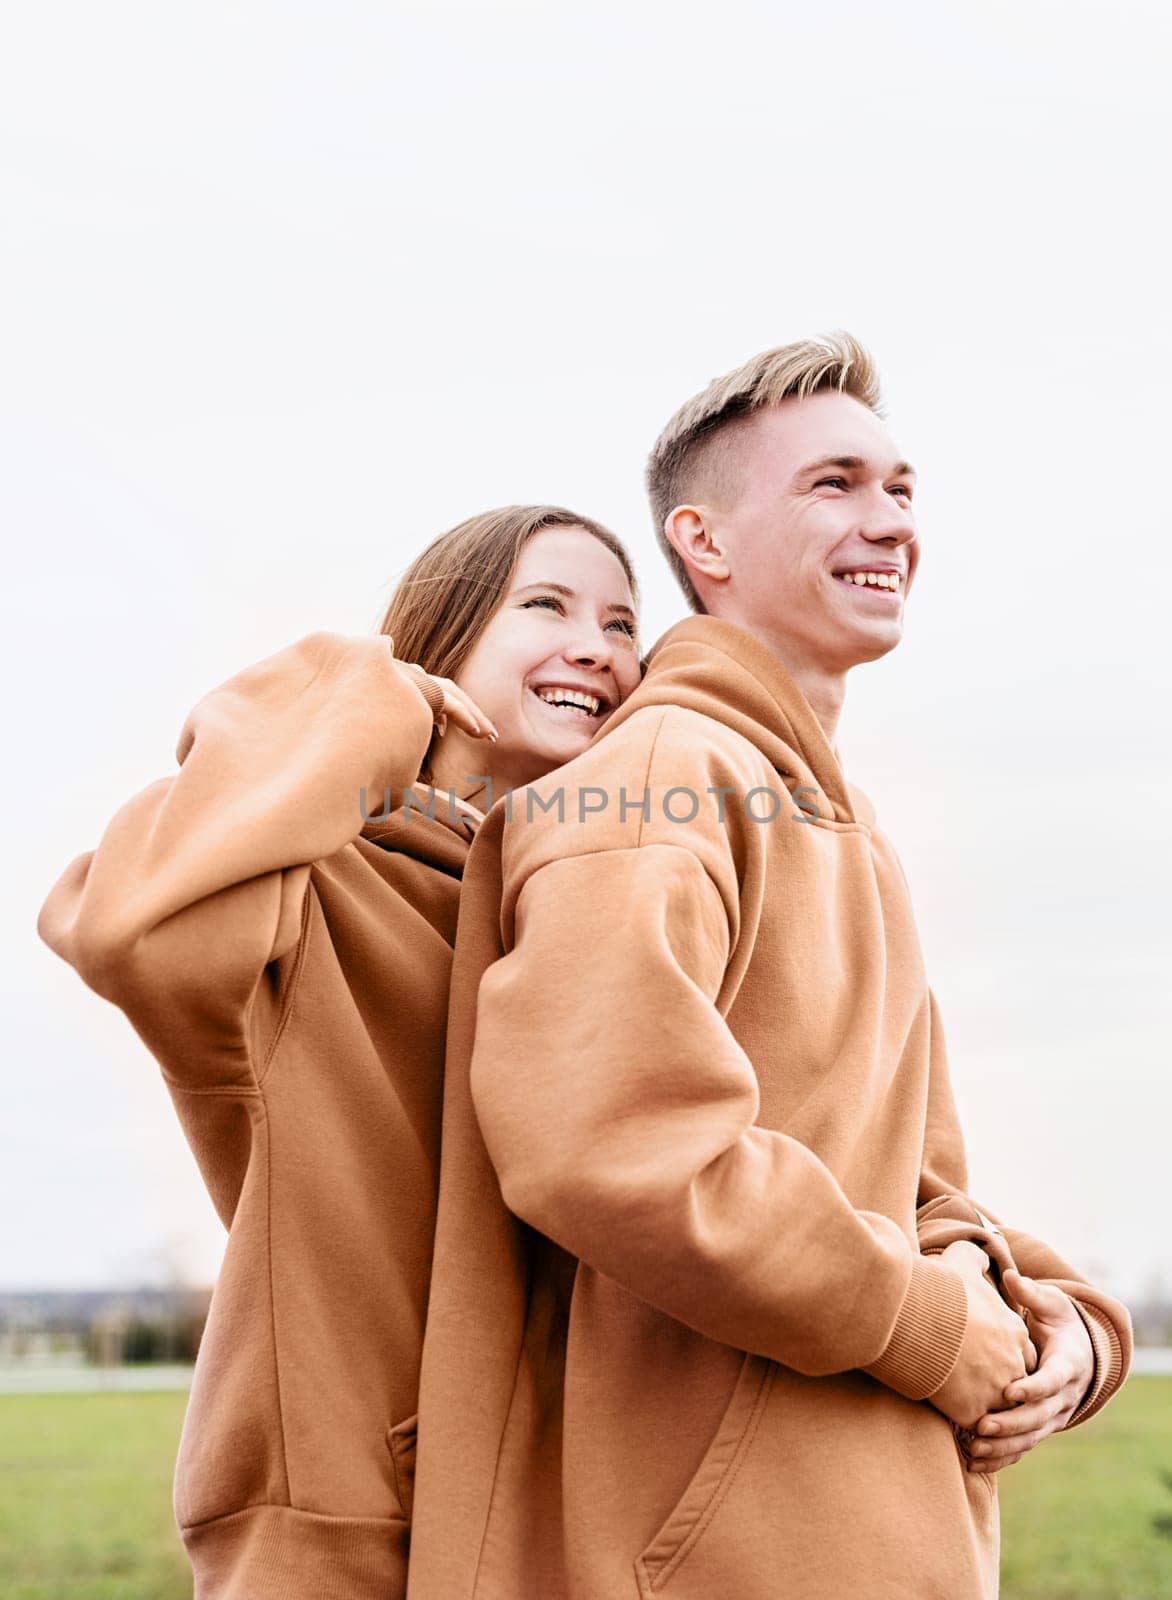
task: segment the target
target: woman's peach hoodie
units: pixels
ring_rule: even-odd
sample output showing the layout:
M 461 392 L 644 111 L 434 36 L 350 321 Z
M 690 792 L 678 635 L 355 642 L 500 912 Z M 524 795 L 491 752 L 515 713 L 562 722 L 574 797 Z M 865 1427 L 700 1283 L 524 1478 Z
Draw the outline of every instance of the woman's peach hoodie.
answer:
M 317 634 L 236 676 L 198 702 L 179 737 L 179 774 L 151 785 L 116 814 L 98 848 L 70 865 L 41 912 L 40 934 L 96 991 L 121 1007 L 157 1060 L 228 1237 L 185 1421 L 175 1482 L 175 1512 L 193 1565 L 197 1600 L 393 1600 L 404 1593 L 420 1352 L 433 1231 L 445 1023 L 461 873 L 478 811 L 423 792 L 408 814 L 400 797 L 416 777 L 432 734 L 435 687 L 417 688 L 393 662 L 389 640 Z M 362 821 L 380 812 L 386 788 L 393 799 L 386 820 Z
M 1120 1385 L 1131 1353 L 1128 1314 L 1033 1237 L 992 1220 L 971 1201 L 939 1015 L 927 981 L 904 875 L 866 797 L 847 782 L 814 714 L 786 671 L 754 637 L 708 617 L 674 627 L 653 654 L 645 681 L 580 759 L 489 813 L 466 871 L 452 988 L 438 1231 L 424 1353 L 409 1595 L 415 1600 L 842 1600 L 987 1600 L 998 1591 L 997 1477 L 967 1473 L 954 1426 L 927 1401 L 954 1368 L 968 1315 L 962 1278 L 932 1255 L 956 1237 L 976 1238 L 995 1262 L 1059 1284 L 1079 1306 L 1095 1347 L 1096 1375 L 1073 1421 L 1091 1416 Z

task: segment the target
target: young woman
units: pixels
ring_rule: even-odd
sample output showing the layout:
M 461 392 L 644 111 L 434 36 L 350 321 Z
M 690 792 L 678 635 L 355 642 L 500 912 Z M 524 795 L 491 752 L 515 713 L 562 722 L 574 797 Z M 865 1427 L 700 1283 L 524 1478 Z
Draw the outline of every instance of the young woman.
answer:
M 229 1239 L 187 1411 L 176 1476 L 175 1511 L 194 1568 L 196 1600 L 286 1600 L 290 1594 L 385 1600 L 405 1593 L 419 1362 L 432 1246 L 448 981 L 461 875 L 487 778 L 497 791 L 531 781 L 577 755 L 639 680 L 634 576 L 623 546 L 602 526 L 557 507 L 492 511 L 443 534 L 406 572 L 375 638 L 315 634 L 231 679 L 196 704 L 179 737 L 179 774 L 151 785 L 116 814 L 98 848 L 70 865 L 41 912 L 40 934 L 100 994 L 120 1005 L 157 1059 Z

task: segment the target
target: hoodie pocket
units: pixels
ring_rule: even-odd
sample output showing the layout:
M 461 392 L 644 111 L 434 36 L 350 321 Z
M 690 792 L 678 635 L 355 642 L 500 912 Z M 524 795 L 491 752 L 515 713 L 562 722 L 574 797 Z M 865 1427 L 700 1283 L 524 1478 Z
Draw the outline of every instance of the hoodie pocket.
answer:
M 387 1444 L 394 1472 L 395 1487 L 403 1517 L 410 1523 L 412 1514 L 418 1420 L 417 1413 L 390 1428 L 387 1433 Z
M 993 1496 L 996 1492 L 995 1474 L 986 1472 L 970 1472 L 968 1469 L 970 1461 L 969 1446 L 975 1436 L 971 1429 L 952 1424 L 953 1439 L 960 1461 L 966 1492 L 971 1497 L 974 1492 Z M 974 1488 L 979 1483 L 980 1489 Z
M 775 1362 L 746 1353 L 722 1420 L 698 1467 L 669 1515 L 635 1563 L 640 1595 L 646 1600 L 664 1591 L 703 1536 L 729 1492 L 755 1436 L 777 1368 Z

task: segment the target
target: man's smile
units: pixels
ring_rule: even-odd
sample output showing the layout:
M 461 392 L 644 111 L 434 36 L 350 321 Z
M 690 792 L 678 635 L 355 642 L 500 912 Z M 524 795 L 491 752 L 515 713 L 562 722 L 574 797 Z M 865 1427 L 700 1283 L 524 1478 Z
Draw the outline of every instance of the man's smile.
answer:
M 899 602 L 902 598 L 903 574 L 896 568 L 885 566 L 864 566 L 856 568 L 844 569 L 833 574 L 836 580 L 857 591 L 862 591 L 871 597 L 881 598 L 885 602 Z

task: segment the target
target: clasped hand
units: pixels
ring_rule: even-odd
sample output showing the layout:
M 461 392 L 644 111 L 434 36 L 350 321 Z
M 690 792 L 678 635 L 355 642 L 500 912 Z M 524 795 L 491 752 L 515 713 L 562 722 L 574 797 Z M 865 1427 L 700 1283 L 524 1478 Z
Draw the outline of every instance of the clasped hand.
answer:
M 942 1252 L 939 1260 L 962 1272 L 968 1305 L 966 1330 L 957 1362 L 944 1385 L 929 1400 L 963 1430 L 967 1438 L 970 1472 L 993 1472 L 1018 1461 L 1034 1446 L 1069 1423 L 1094 1376 L 1094 1355 L 1087 1329 L 1067 1294 L 1008 1268 L 1002 1275 L 1003 1290 L 1028 1313 L 1028 1323 L 1001 1298 L 986 1272 L 989 1257 L 972 1242 L 957 1241 Z

